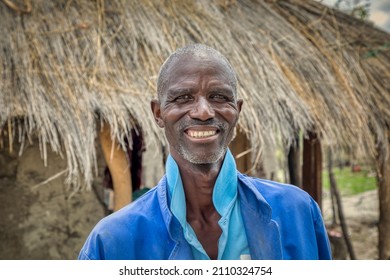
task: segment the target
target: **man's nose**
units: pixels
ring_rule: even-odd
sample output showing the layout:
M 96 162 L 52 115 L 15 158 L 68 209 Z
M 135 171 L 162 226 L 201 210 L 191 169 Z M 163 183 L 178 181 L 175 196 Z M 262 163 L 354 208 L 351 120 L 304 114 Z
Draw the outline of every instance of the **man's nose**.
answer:
M 197 100 L 196 101 L 191 109 L 189 114 L 191 118 L 200 120 L 205 121 L 214 117 L 215 116 L 215 112 L 211 105 L 207 99 L 202 97 Z

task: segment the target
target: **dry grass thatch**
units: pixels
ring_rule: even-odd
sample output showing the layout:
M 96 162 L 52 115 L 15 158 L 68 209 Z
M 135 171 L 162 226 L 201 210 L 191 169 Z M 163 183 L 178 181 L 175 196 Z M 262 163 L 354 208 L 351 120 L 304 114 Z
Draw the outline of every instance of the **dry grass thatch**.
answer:
M 375 155 L 376 146 L 386 141 L 385 131 L 390 128 L 390 35 L 376 29 L 371 25 L 332 10 L 316 2 L 303 0 L 179 1 L 121 1 L 85 0 L 29 1 L 3 0 L 0 4 L 0 65 L 1 69 L 0 88 L 0 128 L 5 127 L 1 136 L 24 143 L 34 133 L 38 134 L 44 159 L 47 147 L 64 155 L 68 163 L 68 181 L 75 183 L 80 176 L 88 183 L 92 181 L 95 162 L 95 144 L 97 120 L 106 121 L 112 125 L 114 136 L 122 140 L 136 121 L 142 126 L 148 143 L 164 143 L 161 132 L 154 123 L 149 104 L 155 93 L 156 75 L 161 64 L 171 51 L 186 44 L 197 42 L 213 46 L 227 56 L 237 71 L 240 86 L 239 93 L 245 102 L 239 126 L 249 135 L 255 150 L 260 151 L 264 143 L 276 143 L 278 138 L 287 146 L 291 144 L 298 131 L 316 131 L 324 144 L 346 146 L 359 152 Z

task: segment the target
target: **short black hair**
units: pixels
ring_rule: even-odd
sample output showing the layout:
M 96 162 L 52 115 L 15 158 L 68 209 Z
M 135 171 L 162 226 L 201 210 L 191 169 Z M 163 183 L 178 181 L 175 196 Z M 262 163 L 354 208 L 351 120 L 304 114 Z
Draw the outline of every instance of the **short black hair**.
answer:
M 200 56 L 208 55 L 220 59 L 226 63 L 230 77 L 231 77 L 230 81 L 232 86 L 235 97 L 237 97 L 237 79 L 236 74 L 233 68 L 225 56 L 215 49 L 203 44 L 191 44 L 178 49 L 169 56 L 162 65 L 159 71 L 157 81 L 157 91 L 158 99 L 161 100 L 161 96 L 167 84 L 168 78 L 168 70 L 173 63 L 177 61 L 185 55 Z

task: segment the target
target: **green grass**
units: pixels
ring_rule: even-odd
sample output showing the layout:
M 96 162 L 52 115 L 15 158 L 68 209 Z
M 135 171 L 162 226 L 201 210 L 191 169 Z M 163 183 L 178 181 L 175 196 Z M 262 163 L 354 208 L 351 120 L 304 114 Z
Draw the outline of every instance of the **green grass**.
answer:
M 339 168 L 334 168 L 333 171 L 336 180 L 337 186 L 341 194 L 350 195 L 361 193 L 370 190 L 376 189 L 377 185 L 375 173 L 371 170 L 362 168 L 361 172 L 352 172 L 350 167 L 345 167 L 341 169 Z M 324 171 L 322 177 L 323 175 L 323 186 L 326 190 L 330 190 L 329 176 L 327 171 Z

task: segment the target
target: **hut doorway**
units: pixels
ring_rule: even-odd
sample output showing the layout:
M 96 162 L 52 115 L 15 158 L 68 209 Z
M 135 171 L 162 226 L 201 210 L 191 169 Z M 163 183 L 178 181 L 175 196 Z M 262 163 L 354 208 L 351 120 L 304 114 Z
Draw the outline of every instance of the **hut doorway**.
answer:
M 142 130 L 138 125 L 131 129 L 130 138 L 124 139 L 125 147 L 121 147 L 116 139 L 112 139 L 111 130 L 108 124 L 104 124 L 100 132 L 100 141 L 106 165 L 104 172 L 104 178 L 103 182 L 104 190 L 104 204 L 106 205 L 108 213 L 118 210 L 128 204 L 145 191 L 143 187 L 143 172 L 142 168 L 143 162 L 143 154 L 145 150 L 145 145 Z

